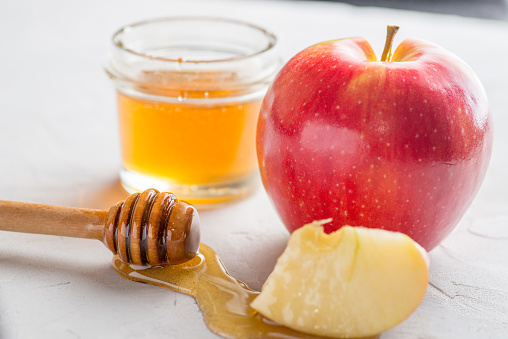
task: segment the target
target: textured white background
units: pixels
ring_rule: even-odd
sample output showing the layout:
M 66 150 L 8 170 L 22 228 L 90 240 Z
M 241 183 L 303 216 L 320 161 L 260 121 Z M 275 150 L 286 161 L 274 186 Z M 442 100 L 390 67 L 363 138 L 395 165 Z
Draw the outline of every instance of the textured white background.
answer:
M 279 37 L 279 52 L 285 60 L 307 46 L 320 41 L 349 36 L 364 36 L 381 53 L 387 24 L 401 25 L 396 44 L 409 35 L 430 40 L 456 53 L 469 63 L 483 82 L 490 100 L 495 121 L 495 147 L 490 169 L 481 191 L 456 231 L 439 247 L 431 252 L 431 281 L 426 298 L 414 314 L 399 326 L 383 334 L 380 338 L 508 338 L 508 175 L 508 62 L 508 24 L 500 22 L 372 8 L 358 8 L 337 3 L 268 1 L 213 1 L 123 0 L 74 2 L 59 0 L 35 1 L 0 1 L 0 199 L 92 208 L 106 209 L 126 195 L 118 184 L 119 150 L 114 92 L 102 69 L 112 33 L 122 25 L 154 17 L 196 14 L 226 16 L 245 20 L 269 28 Z M 214 338 L 205 325 L 193 299 L 164 289 L 128 281 L 116 275 L 110 266 L 111 255 L 101 243 L 88 240 L 0 232 L 0 338 Z M 289 237 L 261 188 L 254 196 L 225 208 L 202 212 L 202 240 L 217 251 L 232 274 L 253 288 L 260 289 Z

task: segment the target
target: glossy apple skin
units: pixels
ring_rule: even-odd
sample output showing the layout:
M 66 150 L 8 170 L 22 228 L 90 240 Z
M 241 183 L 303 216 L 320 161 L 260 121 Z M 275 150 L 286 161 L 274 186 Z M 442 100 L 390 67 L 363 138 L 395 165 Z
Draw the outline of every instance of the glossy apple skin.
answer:
M 438 245 L 456 226 L 473 200 L 486 173 L 492 150 L 493 130 L 487 98 L 482 85 L 469 66 L 453 54 L 433 44 L 415 39 L 407 39 L 398 46 L 390 62 L 378 61 L 369 43 L 362 37 L 325 42 L 309 47 L 292 58 L 275 78 L 265 97 L 258 122 L 257 139 L 257 154 L 264 187 L 283 222 L 290 232 L 309 222 L 332 217 L 334 221 L 324 226 L 327 233 L 346 225 L 373 227 L 406 233 L 428 251 Z

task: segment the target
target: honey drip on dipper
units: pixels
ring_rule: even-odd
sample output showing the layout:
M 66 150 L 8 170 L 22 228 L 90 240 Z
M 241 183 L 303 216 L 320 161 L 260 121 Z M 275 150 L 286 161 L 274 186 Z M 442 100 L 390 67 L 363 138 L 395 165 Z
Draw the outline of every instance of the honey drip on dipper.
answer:
M 0 201 L 0 230 L 8 231 L 94 239 L 102 241 L 111 252 L 118 255 L 125 262 L 137 265 L 150 265 L 177 264 L 188 261 L 195 256 L 198 250 L 200 241 L 199 218 L 196 209 L 188 203 L 178 200 L 172 193 L 160 193 L 152 188 L 141 193 L 135 193 L 129 196 L 125 201 L 121 201 L 106 211 L 7 201 Z

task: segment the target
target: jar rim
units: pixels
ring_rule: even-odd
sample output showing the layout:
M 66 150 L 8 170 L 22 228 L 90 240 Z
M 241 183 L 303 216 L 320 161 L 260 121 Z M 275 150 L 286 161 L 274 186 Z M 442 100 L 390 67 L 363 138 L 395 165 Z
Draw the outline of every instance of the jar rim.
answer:
M 127 52 L 146 59 L 185 64 L 211 63 L 210 64 L 225 62 L 239 61 L 257 56 L 269 51 L 275 47 L 277 39 L 275 35 L 266 29 L 251 23 L 239 20 L 224 17 L 206 16 L 175 16 L 171 17 L 163 17 L 152 19 L 143 20 L 130 24 L 124 26 L 119 29 L 113 34 L 112 39 L 113 45 Z M 252 53 L 242 55 L 238 55 L 231 57 L 207 60 L 188 60 L 180 58 L 179 59 L 157 56 L 153 56 L 124 46 L 119 37 L 130 29 L 148 24 L 164 22 L 176 22 L 179 21 L 200 21 L 221 22 L 240 25 L 251 28 L 261 33 L 267 38 L 268 42 L 265 47 Z

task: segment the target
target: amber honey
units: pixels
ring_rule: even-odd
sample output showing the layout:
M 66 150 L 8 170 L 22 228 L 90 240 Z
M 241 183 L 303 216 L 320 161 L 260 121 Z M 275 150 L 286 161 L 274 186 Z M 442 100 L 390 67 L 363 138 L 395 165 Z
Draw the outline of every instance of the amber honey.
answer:
M 214 250 L 206 245 L 201 244 L 198 256 L 186 263 L 178 265 L 171 265 L 149 268 L 132 266 L 123 262 L 116 256 L 113 260 L 113 267 L 118 274 L 127 279 L 163 287 L 194 297 L 203 315 L 204 320 L 211 331 L 226 338 L 281 338 L 292 339 L 299 338 L 316 339 L 321 337 L 299 332 L 273 322 L 263 317 L 250 307 L 250 303 L 260 293 L 251 289 L 244 283 L 231 276 Z M 376 339 L 380 336 L 373 336 L 368 339 Z
M 194 186 L 204 186 L 219 187 L 233 183 L 247 183 L 252 180 L 257 170 L 257 160 L 255 154 L 255 130 L 261 102 L 261 98 L 243 102 L 229 101 L 212 104 L 188 104 L 181 102 L 171 103 L 154 101 L 131 97 L 118 93 L 118 106 L 123 165 L 126 170 L 136 172 L 177 187 L 188 187 L 191 191 Z M 195 98 L 212 99 L 213 93 L 196 91 L 182 94 Z M 194 203 L 200 203 L 199 197 L 189 199 Z
M 280 63 L 273 51 L 275 44 L 275 36 L 258 26 L 234 20 L 208 17 L 177 17 L 151 20 L 130 25 L 119 30 L 113 37 L 113 48 L 104 68 L 117 89 L 118 112 L 122 155 L 122 167 L 120 175 L 123 186 L 131 193 L 149 188 L 173 192 L 182 199 L 201 206 L 235 199 L 251 193 L 257 185 L 257 160 L 255 154 L 255 132 L 261 102 L 268 86 Z
M 249 305 L 259 292 L 253 291 L 244 283 L 234 278 L 229 274 L 216 254 L 210 247 L 202 244 L 200 248 L 200 254 L 189 262 L 184 264 L 178 265 L 148 268 L 141 268 L 133 267 L 123 262 L 116 256 L 113 261 L 113 267 L 119 275 L 130 280 L 152 284 L 190 295 L 194 297 L 203 314 L 203 318 L 210 330 L 221 336 L 228 338 L 285 338 L 289 339 L 296 338 L 322 338 L 293 330 L 270 321 L 254 311 Z

